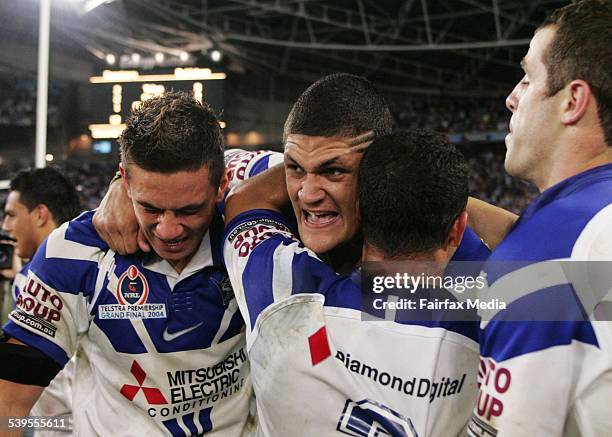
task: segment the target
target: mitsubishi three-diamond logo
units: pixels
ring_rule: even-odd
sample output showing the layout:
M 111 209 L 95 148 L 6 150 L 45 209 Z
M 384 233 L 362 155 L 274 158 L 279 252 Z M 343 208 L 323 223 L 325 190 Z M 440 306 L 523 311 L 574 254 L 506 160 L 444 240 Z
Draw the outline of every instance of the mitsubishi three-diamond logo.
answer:
M 134 360 L 130 370 L 138 383 L 137 385 L 124 384 L 119 392 L 132 402 L 140 390 L 142 390 L 147 401 L 151 405 L 159 405 L 168 403 L 161 391 L 157 388 L 149 387 L 144 387 L 143 384 L 146 378 L 146 373 L 138 363 Z

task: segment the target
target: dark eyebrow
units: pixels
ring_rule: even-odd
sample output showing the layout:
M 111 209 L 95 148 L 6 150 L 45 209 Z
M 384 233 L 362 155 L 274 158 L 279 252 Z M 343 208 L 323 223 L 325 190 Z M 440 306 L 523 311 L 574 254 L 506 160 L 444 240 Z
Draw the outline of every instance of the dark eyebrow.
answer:
M 318 165 L 315 169 L 316 172 L 320 172 L 330 167 L 337 165 L 342 166 L 346 166 L 346 164 L 342 163 L 340 157 L 336 157 L 331 159 L 330 159 Z
M 174 212 L 180 212 L 194 210 L 198 210 L 202 208 L 206 205 L 206 201 L 203 202 L 195 204 L 190 204 L 177 209 L 176 209 L 171 210 Z M 137 201 L 137 204 L 138 203 L 145 208 L 162 211 L 165 209 L 163 209 L 155 206 L 146 202 Z

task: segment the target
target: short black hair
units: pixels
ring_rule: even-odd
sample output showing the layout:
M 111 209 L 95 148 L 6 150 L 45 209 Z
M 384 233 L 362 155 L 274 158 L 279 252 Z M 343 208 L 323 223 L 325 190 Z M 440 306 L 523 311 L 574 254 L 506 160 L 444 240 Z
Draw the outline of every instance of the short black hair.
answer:
M 19 192 L 20 196 L 19 201 L 26 206 L 28 211 L 32 211 L 37 205 L 44 204 L 51 211 L 55 224 L 59 225 L 76 217 L 81 211 L 80 202 L 76 190 L 69 180 L 61 173 L 55 169 L 50 167 L 39 169 L 28 169 L 20 172 L 10 181 L 10 190 Z
M 468 196 L 468 167 L 462 154 L 441 134 L 424 130 L 396 131 L 398 132 L 377 139 L 368 147 L 360 164 L 359 183 L 359 201 L 363 232 L 366 242 L 379 249 L 390 257 L 430 253 L 444 244 L 454 221 L 466 207 Z
M 119 139 L 122 160 L 128 169 L 130 162 L 149 172 L 172 173 L 179 171 L 195 171 L 207 164 L 210 174 L 210 182 L 218 187 L 224 172 L 224 142 L 219 123 L 214 111 L 208 104 L 199 102 L 190 94 L 183 92 L 169 92 L 145 101 L 127 118 L 126 127 Z
M 293 106 L 284 125 L 283 141 L 291 134 L 298 134 L 329 137 L 336 136 L 356 136 L 372 130 L 376 136 L 390 133 L 393 128 L 393 118 L 385 100 L 370 81 L 363 77 L 344 73 L 336 73 L 322 78 L 314 83 L 301 94 Z
M 612 0 L 581 0 L 556 10 L 548 17 L 540 28 L 551 26 L 555 29 L 555 34 L 543 57 L 548 76 L 548 96 L 554 95 L 572 80 L 581 79 L 588 83 L 596 99 L 599 119 L 602 127 L 607 145 L 612 147 L 612 85 L 610 81 L 610 73 L 612 69 Z

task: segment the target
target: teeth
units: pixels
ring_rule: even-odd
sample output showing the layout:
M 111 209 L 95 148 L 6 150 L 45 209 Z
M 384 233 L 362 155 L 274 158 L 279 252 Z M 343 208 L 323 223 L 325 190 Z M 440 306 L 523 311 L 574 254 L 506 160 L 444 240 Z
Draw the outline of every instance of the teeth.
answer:
M 337 214 L 336 213 L 318 212 L 311 212 L 305 211 L 306 215 L 306 219 L 309 223 L 316 224 L 324 224 L 328 223 L 332 221 L 336 218 Z

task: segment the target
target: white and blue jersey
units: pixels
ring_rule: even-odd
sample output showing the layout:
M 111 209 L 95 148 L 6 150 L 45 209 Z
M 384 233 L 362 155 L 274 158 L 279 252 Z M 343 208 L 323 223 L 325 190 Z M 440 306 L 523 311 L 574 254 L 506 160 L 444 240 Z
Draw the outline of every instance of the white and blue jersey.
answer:
M 224 256 L 238 304 L 247 324 L 247 348 L 250 359 L 259 420 L 259 436 L 319 436 L 338 435 L 365 436 L 381 435 L 408 436 L 454 436 L 464 432 L 476 398 L 476 372 L 478 360 L 477 328 L 470 337 L 461 329 L 455 330 L 402 321 L 400 315 L 393 321 L 363 322 L 361 286 L 351 277 L 340 276 L 297 240 L 284 217 L 269 210 L 254 210 L 239 215 L 226 227 Z
M 74 358 L 69 361 L 44 390 L 39 398 L 30 411 L 30 416 L 55 417 L 63 417 L 67 426 L 63 427 L 62 431 L 40 430 L 33 433 L 37 437 L 51 437 L 62 436 L 66 437 L 70 436 L 71 425 L 70 416 L 72 413 L 72 386 L 75 368 Z M 30 268 L 30 261 L 21 268 L 15 277 L 12 286 L 13 303 L 16 304 L 18 298 L 27 282 L 27 278 Z
M 481 325 L 481 360 L 479 374 L 479 394 L 470 431 L 471 436 L 612 436 L 612 323 L 609 315 L 598 320 L 585 300 L 584 284 L 588 284 L 590 293 L 599 288 L 596 299 L 600 303 L 610 299 L 610 284 L 595 284 L 601 276 L 595 271 L 607 264 L 594 261 L 612 261 L 612 164 L 595 168 L 574 176 L 548 189 L 530 204 L 503 242 L 496 248 L 485 265 L 490 296 L 501 296 L 507 303 L 507 308 L 483 314 Z M 584 276 L 573 276 L 567 273 L 573 270 L 587 272 Z
M 74 389 L 74 430 L 77 435 L 129 436 L 152 435 L 192 436 L 204 434 L 214 436 L 239 436 L 253 434 L 255 425 L 251 414 L 252 391 L 245 345 L 244 322 L 239 312 L 222 258 L 223 215 L 218 207 L 213 219 L 196 253 L 180 274 L 169 263 L 153 254 L 121 256 L 111 250 L 96 232 L 91 221 L 93 212 L 88 212 L 54 231 L 36 253 L 25 284 L 5 330 L 11 336 L 42 351 L 63 367 L 78 350 Z M 271 153 L 244 154 L 235 168 L 244 171 L 249 176 L 266 169 L 271 162 Z M 267 164 L 251 171 L 260 157 L 266 158 Z M 238 182 L 231 178 L 230 186 Z

